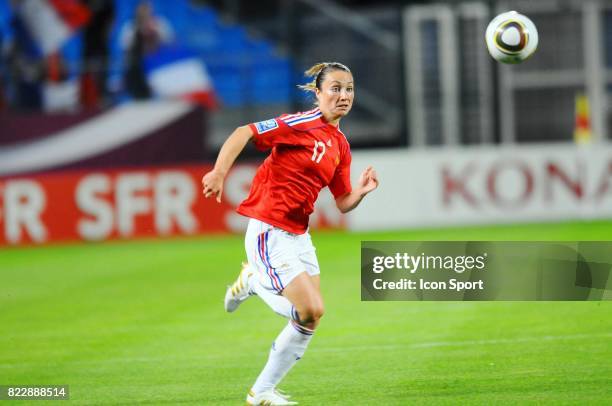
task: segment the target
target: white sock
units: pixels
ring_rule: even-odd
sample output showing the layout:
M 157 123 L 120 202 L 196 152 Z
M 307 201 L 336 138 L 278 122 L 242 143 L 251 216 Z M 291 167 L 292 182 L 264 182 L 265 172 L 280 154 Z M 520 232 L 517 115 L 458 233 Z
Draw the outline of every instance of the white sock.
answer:
M 249 279 L 249 288 L 259 296 L 273 311 L 282 316 L 289 319 L 299 320 L 297 313 L 288 299 L 281 295 L 278 295 L 265 288 L 258 280 L 256 273 L 254 276 Z
M 254 384 L 252 388 L 253 392 L 257 394 L 276 387 L 286 374 L 303 355 L 312 337 L 314 331 L 304 327 L 298 324 L 291 319 L 285 328 L 281 332 L 272 345 L 267 363 Z

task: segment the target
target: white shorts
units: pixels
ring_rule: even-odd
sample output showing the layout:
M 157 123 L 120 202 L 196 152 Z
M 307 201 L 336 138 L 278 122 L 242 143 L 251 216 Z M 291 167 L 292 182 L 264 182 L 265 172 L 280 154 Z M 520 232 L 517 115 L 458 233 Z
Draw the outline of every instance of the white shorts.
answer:
M 245 248 L 250 266 L 257 271 L 261 285 L 278 294 L 299 274 L 304 271 L 312 276 L 320 274 L 319 266 L 314 247 L 308 231 L 303 234 L 294 234 L 255 219 L 250 218 L 245 237 Z

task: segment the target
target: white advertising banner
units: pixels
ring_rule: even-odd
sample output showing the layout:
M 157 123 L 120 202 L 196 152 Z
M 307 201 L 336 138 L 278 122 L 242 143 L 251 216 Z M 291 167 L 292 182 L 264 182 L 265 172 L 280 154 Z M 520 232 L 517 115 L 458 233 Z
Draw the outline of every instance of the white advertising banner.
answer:
M 377 171 L 381 183 L 379 189 L 364 199 L 361 206 L 348 216 L 348 228 L 358 230 L 478 224 L 494 224 L 536 221 L 558 221 L 578 219 L 612 218 L 612 146 L 606 144 L 587 147 L 566 144 L 525 146 L 450 148 L 357 152 L 353 154 L 353 183 L 364 168 L 371 164 Z

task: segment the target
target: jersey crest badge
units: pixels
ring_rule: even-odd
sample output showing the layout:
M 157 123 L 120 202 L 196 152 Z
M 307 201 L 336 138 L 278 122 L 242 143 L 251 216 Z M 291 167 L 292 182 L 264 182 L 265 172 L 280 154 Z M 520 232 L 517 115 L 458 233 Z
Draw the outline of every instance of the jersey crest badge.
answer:
M 272 130 L 278 128 L 278 124 L 276 120 L 274 119 L 271 119 L 259 122 L 258 122 L 254 124 L 258 132 L 258 134 L 262 134 L 264 133 Z
M 328 140 L 327 142 L 327 146 L 329 147 L 333 147 L 332 146 L 331 140 Z

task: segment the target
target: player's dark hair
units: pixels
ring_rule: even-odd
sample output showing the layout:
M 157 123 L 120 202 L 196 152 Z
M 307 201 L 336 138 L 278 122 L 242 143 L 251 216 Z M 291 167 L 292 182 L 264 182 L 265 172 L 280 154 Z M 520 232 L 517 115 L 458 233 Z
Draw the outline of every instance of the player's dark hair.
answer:
M 297 86 L 303 90 L 309 92 L 313 92 L 317 89 L 321 90 L 321 85 L 325 79 L 328 73 L 334 71 L 339 70 L 351 73 L 350 69 L 346 66 L 338 62 L 322 62 L 314 65 L 304 72 L 305 77 L 311 77 L 312 79 L 309 83 L 302 85 Z

